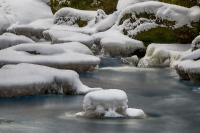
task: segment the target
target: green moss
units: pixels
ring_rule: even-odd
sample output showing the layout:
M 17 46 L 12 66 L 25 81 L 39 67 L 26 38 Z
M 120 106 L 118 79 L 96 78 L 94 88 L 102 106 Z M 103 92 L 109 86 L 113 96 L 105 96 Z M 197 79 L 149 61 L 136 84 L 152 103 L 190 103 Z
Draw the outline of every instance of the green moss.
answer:
M 166 3 L 178 5 L 186 7 L 200 6 L 199 0 L 158 0 L 161 2 L 165 2 Z
M 83 27 L 87 25 L 87 21 L 81 20 L 80 18 L 76 20 L 75 19 L 75 23 L 76 23 L 80 26 L 78 27 Z
M 54 13 L 60 9 L 64 7 L 70 7 L 83 10 L 93 10 L 102 9 L 108 14 L 113 13 L 116 9 L 117 4 L 118 0 L 67 0 L 64 2 L 59 2 L 62 0 L 53 0 L 49 1 L 51 2 L 51 8 L 53 13 Z
M 120 19 L 119 24 L 120 25 L 122 25 L 124 21 L 128 19 L 132 19 L 132 13 L 128 13 L 126 14 Z

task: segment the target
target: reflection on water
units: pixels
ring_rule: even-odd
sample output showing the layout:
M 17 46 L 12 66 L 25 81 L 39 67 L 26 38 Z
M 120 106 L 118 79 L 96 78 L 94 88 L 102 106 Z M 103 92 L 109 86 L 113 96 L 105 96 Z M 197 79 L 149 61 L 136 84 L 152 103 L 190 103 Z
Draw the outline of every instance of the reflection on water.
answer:
M 194 85 L 188 82 L 179 79 L 175 71 L 171 69 L 145 69 L 125 67 L 119 63 L 116 63 L 118 67 L 113 68 L 111 64 L 109 64 L 109 60 L 106 60 L 106 63 L 101 64 L 102 67 L 94 72 L 89 72 L 80 74 L 81 81 L 85 84 L 91 87 L 113 88 L 122 89 L 127 93 L 129 107 L 140 108 L 150 117 L 142 120 L 138 119 L 110 118 L 105 119 L 85 118 L 75 118 L 75 113 L 82 111 L 82 104 L 84 96 L 56 95 L 41 95 L 25 97 L 15 98 L 0 99 L 0 133 L 25 133 L 29 132 L 36 133 L 56 133 L 54 132 L 63 133 L 65 132 L 70 133 L 91 133 L 95 132 L 100 133 L 172 133 L 199 133 L 200 129 L 200 114 L 199 116 L 200 108 L 200 94 L 195 92 L 199 92 L 200 85 L 198 84 Z

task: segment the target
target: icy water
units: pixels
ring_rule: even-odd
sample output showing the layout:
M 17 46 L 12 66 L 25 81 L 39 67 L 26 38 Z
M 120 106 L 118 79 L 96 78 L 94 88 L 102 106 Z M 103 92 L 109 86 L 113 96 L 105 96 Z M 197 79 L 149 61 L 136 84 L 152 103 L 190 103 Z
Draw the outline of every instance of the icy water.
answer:
M 76 118 L 74 114 L 82 110 L 82 103 L 84 96 L 51 95 L 41 95 L 25 97 L 15 98 L 0 99 L 0 133 L 200 133 L 200 85 L 198 84 L 194 85 L 190 83 L 180 80 L 179 79 L 176 73 L 173 69 L 144 69 L 129 67 L 124 67 L 119 59 L 103 59 L 99 69 L 94 72 L 81 73 L 80 76 L 82 82 L 91 87 L 115 88 L 124 90 L 128 96 L 128 103 L 129 107 L 140 108 L 144 110 L 150 118 L 146 119 L 123 119 L 119 118 L 107 119 L 81 118 Z

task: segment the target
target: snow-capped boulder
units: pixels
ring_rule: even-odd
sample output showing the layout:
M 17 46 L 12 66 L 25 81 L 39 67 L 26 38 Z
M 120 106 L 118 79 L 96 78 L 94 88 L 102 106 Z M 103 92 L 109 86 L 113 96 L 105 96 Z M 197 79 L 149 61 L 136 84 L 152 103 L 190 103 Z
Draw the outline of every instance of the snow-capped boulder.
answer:
M 46 3 L 45 1 L 39 0 L 0 0 L 0 22 L 0 34 L 4 33 L 8 27 L 12 25 L 13 24 L 26 24 L 30 23 L 39 19 L 50 18 L 54 17 L 53 16 L 53 15 L 50 8 Z
M 29 43 L 27 44 L 22 44 L 5 49 L 1 50 L 0 53 L 0 65 L 1 67 L 7 64 L 11 64 L 26 63 L 36 64 L 48 66 L 61 69 L 69 69 L 74 70 L 78 72 L 83 71 L 92 70 L 100 63 L 100 59 L 99 58 L 92 55 L 88 52 L 90 54 L 84 54 L 89 50 L 86 46 L 77 47 L 69 46 L 74 44 L 72 43 L 65 45 L 66 44 L 51 45 L 46 45 L 34 43 Z M 80 43 L 75 46 L 81 45 Z M 85 49 L 87 50 L 83 50 L 83 48 Z
M 139 67 L 172 67 L 173 69 L 174 65 L 174 62 L 178 60 L 181 56 L 185 54 L 185 52 L 189 50 L 191 45 L 189 44 L 150 44 L 147 49 L 146 55 L 139 61 L 138 66 Z
M 95 17 L 97 13 L 96 11 L 88 11 L 75 9 L 67 7 L 66 7 L 64 8 L 63 8 L 57 11 L 54 15 L 54 23 L 59 25 L 62 24 L 68 25 L 71 26 L 76 26 L 83 27 L 87 25 L 89 21 L 90 21 L 95 18 Z
M 44 34 L 44 37 L 48 39 L 49 38 L 50 38 L 53 44 L 58 43 L 73 42 L 79 42 L 85 45 L 90 48 L 94 43 L 94 38 L 89 35 L 81 33 L 71 31 L 57 30 L 46 30 L 48 31 L 44 31 L 43 36 Z
M 125 57 L 129 56 L 136 55 L 140 57 L 143 57 L 145 54 L 145 48 L 142 42 L 137 40 L 132 39 L 126 36 L 125 36 L 118 31 L 116 30 L 109 30 L 105 32 L 100 32 L 92 35 L 95 39 L 95 43 L 101 46 L 98 46 L 102 48 L 101 52 L 102 50 L 103 55 L 107 56 L 118 57 Z
M 176 62 L 175 63 L 175 68 L 177 72 L 181 79 L 188 80 L 190 80 L 195 83 L 200 83 L 200 49 L 198 49 L 194 51 L 187 54 L 186 54 L 180 58 L 181 59 Z
M 42 39 L 44 40 L 43 32 L 46 30 L 50 29 L 53 25 L 54 25 L 53 20 L 52 18 L 47 18 L 49 19 L 40 19 L 32 22 L 28 24 L 18 25 L 17 24 L 15 25 L 10 26 L 7 30 L 9 32 L 19 35 L 23 35 L 36 41 L 40 41 Z
M 18 45 L 16 44 L 29 43 L 34 43 L 34 41 L 29 38 L 26 37 L 21 35 L 20 36 L 10 33 L 4 33 L 4 34 L 0 36 L 0 50 L 3 49 L 13 46 Z
M 98 90 L 100 90 L 100 88 L 90 88 L 87 86 L 83 85 L 79 78 L 79 75 L 75 72 L 71 70 L 61 70 L 44 66 L 39 65 L 27 64 L 19 64 L 17 65 L 9 65 L 3 66 L 0 70 L 0 98 L 7 97 L 12 97 L 27 96 L 37 94 L 53 93 L 70 94 L 85 94 L 91 91 Z
M 148 44 L 153 42 L 154 43 L 191 43 L 194 38 L 199 34 L 200 20 L 200 7 L 196 6 L 191 8 L 182 7 L 180 6 L 153 1 L 149 1 L 147 2 L 143 2 L 131 5 L 124 9 L 121 13 L 118 20 L 118 26 L 121 27 L 121 31 L 126 35 L 135 39 L 143 41 L 143 42 Z
M 83 103 L 83 108 L 84 112 L 77 113 L 76 116 L 79 117 L 121 117 L 140 118 L 147 118 L 146 114 L 141 110 L 140 109 L 128 108 L 127 102 L 128 102 L 127 96 L 125 92 L 121 90 L 113 89 L 109 89 L 107 90 L 103 90 L 91 92 L 85 95 Z

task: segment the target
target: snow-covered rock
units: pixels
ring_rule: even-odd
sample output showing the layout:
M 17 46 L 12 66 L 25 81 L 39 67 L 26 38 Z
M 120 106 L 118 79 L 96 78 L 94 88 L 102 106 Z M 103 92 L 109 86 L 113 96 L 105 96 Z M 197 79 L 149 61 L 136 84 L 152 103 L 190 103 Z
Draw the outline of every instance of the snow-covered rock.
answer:
M 58 11 L 54 14 L 54 23 L 59 25 L 62 24 L 68 25 L 71 26 L 78 26 L 82 27 L 87 25 L 89 21 L 90 21 L 95 18 L 95 17 L 97 13 L 96 11 L 90 11 L 74 9 L 75 8 L 64 7 L 66 8 L 63 8 Z
M 57 30 L 46 30 L 48 31 L 44 31 L 43 36 L 44 34 L 44 37 L 48 39 L 49 38 L 50 38 L 53 44 L 58 43 L 73 42 L 79 42 L 85 45 L 90 48 L 94 43 L 94 38 L 89 35 L 81 33 L 71 31 Z
M 92 55 L 90 55 L 92 54 L 86 51 L 90 50 L 85 46 L 78 47 L 78 46 L 82 44 L 76 44 L 77 47 L 72 46 L 74 43 L 64 44 L 53 45 L 49 45 L 33 43 L 30 43 L 26 44 L 22 44 L 5 49 L 1 50 L 0 53 L 0 66 L 5 66 L 3 65 L 10 64 L 27 63 L 43 65 L 61 69 L 69 69 L 74 70 L 79 72 L 82 71 L 92 70 L 100 63 L 100 59 L 99 58 Z
M 83 108 L 84 112 L 77 113 L 76 116 L 79 117 L 121 117 L 140 118 L 145 118 L 147 117 L 145 113 L 142 110 L 138 109 L 128 108 L 127 102 L 128 102 L 127 96 L 125 92 L 121 90 L 113 89 L 109 89 L 107 90 L 103 90 L 91 92 L 85 95 L 83 103 Z
M 191 42 L 199 33 L 200 11 L 200 7 L 197 6 L 189 8 L 179 6 L 155 1 L 146 1 L 148 2 L 143 2 L 131 5 L 124 9 L 119 16 L 118 23 L 119 27 L 121 27 L 121 31 L 126 35 L 133 38 L 140 40 L 144 42 L 150 43 L 154 42 L 155 43 L 191 43 Z
M 16 35 L 11 33 L 4 33 L 4 34 L 0 36 L 0 50 L 3 49 L 13 46 L 18 45 L 16 44 L 29 43 L 34 43 L 34 41 L 26 37 L 21 35 L 21 36 Z
M 95 43 L 101 47 L 102 47 L 102 49 L 103 55 L 108 56 L 116 57 L 118 56 L 123 57 L 135 55 L 140 56 L 138 57 L 144 56 L 145 52 L 145 48 L 142 42 L 137 40 L 132 39 L 124 35 L 118 31 L 116 30 L 109 30 L 105 32 L 100 32 L 92 35 L 95 39 Z
M 185 80 L 190 80 L 194 83 L 200 83 L 200 49 L 198 49 L 194 51 L 186 54 L 180 58 L 181 59 L 176 62 L 175 63 L 175 68 L 177 72 L 180 77 L 181 78 Z
M 99 90 L 102 88 L 90 88 L 87 86 L 83 85 L 79 78 L 79 75 L 75 72 L 71 70 L 61 70 L 44 66 L 29 64 L 19 64 L 17 65 L 9 65 L 3 66 L 0 70 L 0 98 L 7 97 L 12 97 L 27 96 L 37 94 L 53 93 L 76 94 L 85 94 L 91 91 Z
M 23 35 L 28 37 L 36 41 L 41 41 L 39 40 L 44 39 L 43 33 L 44 31 L 49 29 L 54 25 L 53 22 L 53 18 L 49 18 L 45 19 L 40 19 L 32 22 L 28 24 L 18 25 L 17 24 L 15 25 L 10 26 L 7 30 L 9 32 L 14 33 L 18 35 Z
M 174 62 L 178 60 L 187 50 L 189 50 L 191 45 L 189 44 L 150 44 L 147 49 L 146 55 L 139 61 L 138 66 L 139 67 L 172 67 L 173 69 L 174 65 Z
M 0 0 L 0 22 L 0 34 L 4 33 L 8 27 L 12 25 L 13 24 L 26 24 L 30 23 L 39 19 L 50 18 L 54 17 L 53 16 L 53 15 L 50 8 L 46 3 L 45 1 L 41 0 Z

